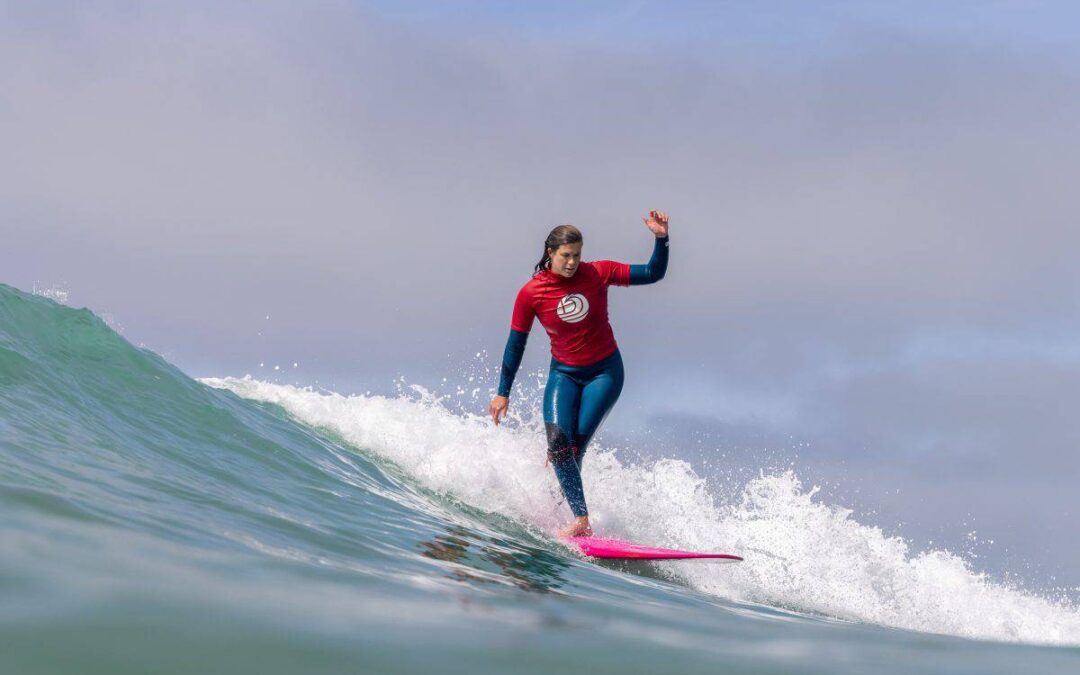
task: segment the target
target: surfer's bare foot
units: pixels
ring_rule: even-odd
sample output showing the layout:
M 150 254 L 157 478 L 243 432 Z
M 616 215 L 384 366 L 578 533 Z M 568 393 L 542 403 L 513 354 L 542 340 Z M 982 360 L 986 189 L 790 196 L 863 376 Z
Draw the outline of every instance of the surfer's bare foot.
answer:
M 565 537 L 592 536 L 593 532 L 589 521 L 588 516 L 578 517 L 567 527 L 560 531 L 560 535 Z

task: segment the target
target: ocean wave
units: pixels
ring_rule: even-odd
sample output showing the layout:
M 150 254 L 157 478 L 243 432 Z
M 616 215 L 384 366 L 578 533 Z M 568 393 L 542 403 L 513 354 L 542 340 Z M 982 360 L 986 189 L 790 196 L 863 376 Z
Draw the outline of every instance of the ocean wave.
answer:
M 687 462 L 671 458 L 647 464 L 624 463 L 616 452 L 596 446 L 589 451 L 583 474 L 594 528 L 608 536 L 685 549 L 730 551 L 746 556 L 745 564 L 722 567 L 666 563 L 660 566 L 692 588 L 731 600 L 757 603 L 851 621 L 972 638 L 1045 644 L 1080 645 L 1080 612 L 1064 600 L 1053 600 L 1000 583 L 977 571 L 963 557 L 940 549 L 915 553 L 903 539 L 856 521 L 849 510 L 824 503 L 790 471 L 760 475 L 732 494 L 715 494 Z M 451 411 L 422 387 L 414 387 L 415 396 L 349 396 L 246 378 L 204 379 L 210 386 L 228 389 L 245 398 L 275 404 L 304 424 L 338 434 L 345 440 L 399 466 L 430 489 L 455 496 L 480 509 L 517 519 L 543 531 L 552 531 L 568 517 L 551 471 L 543 469 L 544 438 L 535 424 L 496 428 L 483 416 Z

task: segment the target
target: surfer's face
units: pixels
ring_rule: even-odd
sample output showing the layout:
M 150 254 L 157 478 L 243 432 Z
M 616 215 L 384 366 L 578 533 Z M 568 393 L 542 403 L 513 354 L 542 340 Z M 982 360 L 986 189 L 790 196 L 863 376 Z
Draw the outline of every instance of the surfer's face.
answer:
M 578 268 L 580 262 L 582 247 L 582 243 L 579 243 L 559 245 L 558 249 L 553 250 L 549 249 L 549 255 L 551 259 L 551 271 L 557 275 L 569 278 L 575 274 Z

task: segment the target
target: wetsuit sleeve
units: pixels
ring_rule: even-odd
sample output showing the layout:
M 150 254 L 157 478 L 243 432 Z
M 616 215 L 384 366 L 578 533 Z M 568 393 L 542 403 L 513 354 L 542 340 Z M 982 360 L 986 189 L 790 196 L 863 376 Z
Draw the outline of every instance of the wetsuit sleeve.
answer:
M 504 351 L 500 380 L 498 388 L 498 395 L 508 397 L 515 377 L 521 363 L 528 337 L 528 333 L 511 329 Z
M 668 263 L 669 236 L 655 238 L 654 250 L 648 264 L 635 264 L 629 266 L 629 285 L 642 285 L 654 283 L 664 278 Z
M 511 322 L 511 330 L 505 347 L 498 391 L 498 395 L 508 397 L 523 356 L 528 335 L 535 317 L 531 296 L 526 285 L 521 289 L 516 297 Z

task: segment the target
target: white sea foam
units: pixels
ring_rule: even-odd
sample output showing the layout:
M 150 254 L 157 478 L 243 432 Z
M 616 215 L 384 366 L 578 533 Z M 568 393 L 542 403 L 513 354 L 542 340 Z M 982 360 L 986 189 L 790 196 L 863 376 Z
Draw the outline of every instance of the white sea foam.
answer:
M 35 283 L 32 288 L 32 294 L 53 300 L 57 303 L 67 305 L 69 298 L 69 292 L 61 287 L 56 285 L 45 287 L 39 287 Z
M 742 553 L 747 561 L 739 565 L 667 563 L 667 570 L 695 589 L 720 596 L 892 627 L 975 638 L 1048 644 L 1080 644 L 1080 611 L 1073 607 L 1002 585 L 973 570 L 964 559 L 942 550 L 914 554 L 904 540 L 853 520 L 850 511 L 823 503 L 791 471 L 761 476 L 748 482 L 733 499 L 719 500 L 685 461 L 666 459 L 647 465 L 624 464 L 611 450 L 592 446 L 583 472 L 593 523 L 603 533 L 656 545 Z M 495 428 L 482 416 L 452 412 L 419 387 L 417 397 L 346 396 L 231 377 L 204 381 L 247 398 L 279 404 L 302 423 L 334 430 L 351 443 L 396 463 L 427 487 L 450 494 L 481 509 L 501 513 L 550 531 L 569 517 L 551 470 L 544 469 L 544 438 L 535 422 L 513 428 Z

